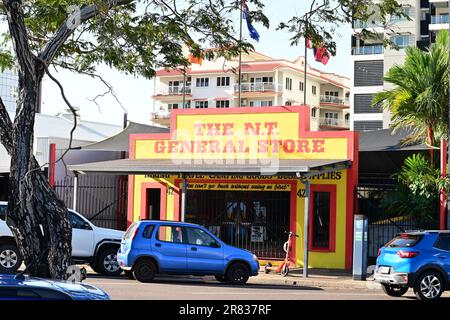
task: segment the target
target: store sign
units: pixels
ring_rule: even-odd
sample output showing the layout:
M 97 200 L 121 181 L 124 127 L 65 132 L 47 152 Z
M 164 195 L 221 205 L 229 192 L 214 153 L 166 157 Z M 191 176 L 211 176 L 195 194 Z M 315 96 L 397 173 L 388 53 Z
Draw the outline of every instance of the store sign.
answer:
M 187 183 L 187 190 L 224 190 L 245 191 L 291 191 L 291 185 L 282 183 L 278 184 L 249 184 L 244 182 L 242 183 Z
M 277 113 L 231 114 L 213 114 L 201 115 L 181 114 L 176 116 L 176 128 L 172 128 L 171 139 L 152 139 L 136 141 L 136 158 L 157 159 L 172 159 L 176 160 L 183 159 L 347 159 L 347 139 L 342 137 L 314 138 L 314 133 L 304 137 L 299 137 L 300 113 L 293 112 L 289 113 L 281 112 Z

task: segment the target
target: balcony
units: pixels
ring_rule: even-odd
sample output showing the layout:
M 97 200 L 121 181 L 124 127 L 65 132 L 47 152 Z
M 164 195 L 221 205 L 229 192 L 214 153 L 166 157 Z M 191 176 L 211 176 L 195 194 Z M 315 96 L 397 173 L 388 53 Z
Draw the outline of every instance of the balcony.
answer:
M 384 28 L 383 24 L 381 21 L 371 20 L 373 21 L 368 21 L 354 20 L 353 23 L 353 29 L 358 29 L 377 28 Z
M 445 24 L 449 23 L 449 16 L 447 15 L 438 15 L 436 16 L 431 16 L 431 24 Z
M 349 99 L 344 98 L 340 97 L 325 95 L 321 95 L 320 98 L 320 103 L 321 105 L 330 106 L 334 106 L 343 108 L 347 108 L 350 106 L 350 102 Z
M 339 129 L 346 130 L 350 128 L 350 124 L 349 120 L 340 119 L 332 118 L 319 118 L 319 125 L 320 129 Z
M 159 100 L 166 100 L 168 101 L 174 98 L 179 100 L 179 97 L 183 95 L 184 94 L 190 97 L 192 92 L 191 91 L 191 86 L 160 86 L 156 91 L 155 95 L 153 97 L 154 99 Z
M 383 54 L 384 50 L 383 45 L 381 44 L 377 45 L 363 46 L 357 47 L 353 47 L 352 50 L 352 55 L 368 55 Z
M 266 83 L 241 83 L 241 92 L 274 92 L 281 88 L 282 87 L 272 82 L 268 82 Z M 234 84 L 234 89 L 236 92 L 239 91 L 239 84 Z

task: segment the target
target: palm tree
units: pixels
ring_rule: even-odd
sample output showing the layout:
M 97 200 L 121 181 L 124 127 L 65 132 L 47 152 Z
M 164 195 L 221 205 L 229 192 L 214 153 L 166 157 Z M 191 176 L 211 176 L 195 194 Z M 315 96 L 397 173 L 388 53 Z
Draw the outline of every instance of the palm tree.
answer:
M 394 130 L 398 128 L 410 128 L 412 132 L 408 140 L 417 142 L 421 141 L 430 146 L 431 165 L 434 164 L 433 150 L 440 138 L 448 135 L 448 87 L 449 48 L 448 30 L 438 32 L 436 43 L 431 45 L 427 53 L 415 47 L 406 47 L 406 57 L 403 65 L 396 65 L 389 70 L 384 79 L 385 81 L 394 85 L 392 89 L 377 93 L 372 101 L 373 105 L 380 105 L 391 113 L 391 126 Z

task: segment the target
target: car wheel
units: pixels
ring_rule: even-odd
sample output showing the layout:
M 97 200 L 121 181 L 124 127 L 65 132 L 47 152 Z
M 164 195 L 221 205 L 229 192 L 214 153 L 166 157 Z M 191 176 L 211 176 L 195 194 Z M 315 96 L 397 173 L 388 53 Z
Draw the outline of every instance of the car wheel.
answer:
M 143 282 L 145 283 L 150 282 L 154 279 L 156 272 L 156 267 L 154 263 L 150 260 L 147 259 L 138 261 L 134 267 L 134 272 L 133 272 L 135 279 L 139 281 L 139 282 Z
M 134 271 L 129 270 L 128 271 L 124 271 L 125 276 L 129 279 L 131 280 L 135 280 L 135 278 L 133 272 Z
M 119 264 L 117 261 L 117 250 L 115 249 L 107 249 L 103 251 L 102 251 L 99 256 L 97 260 L 96 268 L 100 274 L 107 276 L 117 276 L 121 274 L 123 270 L 121 269 Z
M 222 283 L 226 283 L 227 281 L 226 277 L 221 275 L 215 275 L 215 279 L 220 282 Z
M 420 275 L 415 284 L 414 288 L 414 292 L 417 298 L 421 300 L 435 300 L 439 298 L 442 294 L 444 290 L 444 284 L 440 275 L 433 271 L 426 271 Z
M 382 288 L 385 293 L 390 296 L 395 297 L 400 297 L 404 295 L 408 290 L 409 289 L 408 287 L 400 286 L 396 286 L 388 284 L 382 284 Z
M 247 266 L 241 263 L 233 263 L 228 269 L 226 275 L 227 282 L 232 283 L 230 284 L 242 285 L 246 283 L 248 281 L 249 277 L 249 270 Z
M 22 263 L 22 257 L 19 250 L 17 246 L 13 245 L 0 245 L 0 273 L 13 273 L 18 270 Z

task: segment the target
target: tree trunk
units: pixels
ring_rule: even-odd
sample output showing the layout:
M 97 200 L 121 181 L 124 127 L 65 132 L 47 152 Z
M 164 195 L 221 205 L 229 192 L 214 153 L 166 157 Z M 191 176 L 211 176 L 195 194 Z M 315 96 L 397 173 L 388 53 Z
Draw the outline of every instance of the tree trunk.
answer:
M 10 182 L 7 222 L 13 232 L 30 275 L 44 277 L 49 277 L 63 279 L 67 268 L 71 263 L 71 228 L 67 215 L 67 209 L 51 187 L 33 155 L 34 124 L 35 112 L 37 106 L 40 80 L 29 78 L 19 71 L 19 96 L 16 116 L 12 130 L 13 148 L 9 152 L 11 156 Z

